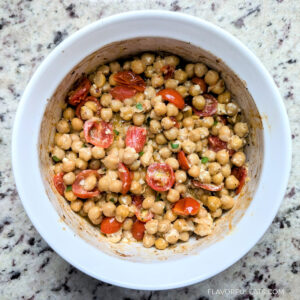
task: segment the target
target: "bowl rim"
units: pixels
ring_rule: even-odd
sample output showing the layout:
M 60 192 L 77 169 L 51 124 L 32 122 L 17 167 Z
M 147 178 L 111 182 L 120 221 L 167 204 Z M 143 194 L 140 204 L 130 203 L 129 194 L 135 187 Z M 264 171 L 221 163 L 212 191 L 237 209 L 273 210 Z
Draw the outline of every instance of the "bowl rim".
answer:
M 223 271 L 243 257 L 258 241 L 268 229 L 278 210 L 284 195 L 288 182 L 291 165 L 291 136 L 289 123 L 285 107 L 278 90 L 272 78 L 266 69 L 255 55 L 238 40 L 229 33 L 215 25 L 199 18 L 189 15 L 176 12 L 153 10 L 143 10 L 139 11 L 132 11 L 111 16 L 97 21 L 85 27 L 74 33 L 54 49 L 40 65 L 30 80 L 24 92 L 16 113 L 13 130 L 12 143 L 12 163 L 14 176 L 18 192 L 25 210 L 31 221 L 39 233 L 45 240 L 55 251 L 59 255 L 71 264 L 83 272 L 97 279 L 116 285 L 127 288 L 149 290 L 160 290 L 183 287 L 189 285 L 205 280 Z M 133 20 L 138 18 L 161 18 L 167 20 L 174 20 L 205 28 L 217 35 L 221 35 L 226 39 L 240 51 L 247 55 L 252 62 L 258 68 L 265 79 L 269 87 L 273 89 L 273 94 L 274 100 L 280 109 L 281 122 L 283 133 L 282 150 L 286 155 L 281 171 L 282 185 L 277 187 L 277 197 L 267 215 L 265 215 L 264 224 L 260 231 L 249 237 L 248 242 L 239 246 L 239 251 L 222 264 L 215 266 L 205 274 L 200 274 L 191 278 L 187 277 L 185 280 L 164 282 L 155 284 L 138 283 L 130 281 L 130 277 L 123 280 L 117 279 L 106 275 L 102 269 L 100 273 L 91 270 L 80 260 L 78 255 L 71 255 L 69 246 L 56 244 L 56 235 L 48 232 L 46 227 L 34 212 L 31 204 L 28 200 L 29 187 L 25 186 L 23 182 L 22 174 L 24 175 L 25 168 L 21 162 L 24 156 L 31 148 L 25 149 L 24 154 L 20 148 L 22 136 L 22 124 L 26 106 L 30 92 L 35 86 L 39 80 L 40 75 L 47 69 L 49 62 L 57 56 L 75 41 L 80 39 L 99 27 L 125 21 Z M 144 264 L 134 263 L 111 257 L 102 253 L 103 257 L 113 264 L 117 264 L 120 267 L 128 268 L 128 263 L 137 267 L 145 267 Z M 83 244 L 80 238 L 76 237 L 73 232 L 73 239 L 75 243 Z M 91 255 L 97 255 L 91 245 L 85 246 L 91 251 Z M 190 262 L 196 256 L 190 257 L 184 258 L 186 262 Z M 223 240 L 225 244 L 230 242 L 230 237 Z M 158 263 L 169 265 L 174 262 L 164 262 Z M 214 253 L 210 246 L 202 252 L 210 250 Z M 242 218 L 238 224 L 245 222 Z M 265 162 L 262 171 L 265 172 Z M 70 233 L 68 228 L 64 231 Z

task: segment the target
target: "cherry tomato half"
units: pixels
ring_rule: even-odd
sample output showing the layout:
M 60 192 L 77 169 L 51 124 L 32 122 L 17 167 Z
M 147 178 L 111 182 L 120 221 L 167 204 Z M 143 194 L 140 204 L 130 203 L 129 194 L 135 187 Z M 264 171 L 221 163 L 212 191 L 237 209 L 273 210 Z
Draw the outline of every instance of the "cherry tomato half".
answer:
M 130 172 L 126 166 L 122 163 L 119 163 L 118 168 L 118 173 L 120 180 L 121 178 L 122 184 L 122 191 L 121 191 L 123 195 L 128 194 L 126 193 L 130 190 L 132 179 L 132 177 Z
M 180 166 L 182 169 L 186 171 L 189 170 L 190 166 L 187 158 L 184 152 L 184 151 L 181 150 L 178 154 L 177 158 Z
M 64 173 L 59 173 L 55 175 L 54 175 L 53 179 L 54 185 L 57 190 L 59 194 L 64 195 L 65 187 L 65 185 L 63 179 Z
M 79 83 L 75 91 L 70 94 L 68 101 L 71 105 L 75 105 L 79 104 L 82 100 L 84 100 L 89 92 L 91 86 L 91 82 L 86 78 L 83 78 Z
M 241 191 L 245 183 L 247 175 L 247 169 L 244 167 L 234 167 L 232 170 L 231 174 L 235 176 L 239 181 L 239 185 L 236 190 L 236 194 L 239 194 Z
M 169 190 L 174 184 L 175 180 L 175 176 L 172 167 L 165 163 L 153 163 L 148 167 L 146 177 L 146 181 L 149 186 L 153 189 L 160 192 Z
M 72 190 L 75 195 L 80 198 L 85 199 L 94 197 L 99 195 L 100 193 L 99 191 L 96 186 L 92 191 L 86 191 L 83 186 L 83 181 L 91 175 L 95 175 L 98 180 L 100 177 L 99 173 L 95 170 L 85 170 L 83 171 L 82 171 L 77 175 L 75 180 L 73 184 L 72 185 Z
M 102 221 L 100 227 L 101 232 L 105 234 L 111 234 L 116 232 L 119 231 L 122 226 L 122 223 L 118 222 L 114 217 L 105 217 Z
M 170 65 L 166 65 L 161 68 L 161 73 L 162 71 L 165 80 L 166 80 L 173 77 L 175 71 L 175 67 Z
M 214 136 L 210 136 L 209 135 L 208 140 L 209 149 L 214 150 L 212 151 L 217 152 L 224 149 L 228 150 L 230 156 L 232 156 L 235 152 L 234 150 L 230 149 L 227 148 L 227 143 L 219 139 L 218 137 Z
M 193 110 L 195 114 L 201 117 L 205 117 L 214 115 L 217 111 L 218 103 L 214 96 L 208 94 L 204 94 L 203 97 L 204 97 L 206 102 L 205 106 L 202 111 L 198 110 L 196 110 L 193 106 Z
M 103 121 L 99 122 L 91 120 L 89 120 L 84 123 L 84 135 L 87 142 L 99 147 L 106 148 L 108 148 L 113 142 L 114 138 L 112 125 Z
M 164 89 L 159 91 L 157 94 L 157 95 L 161 95 L 163 100 L 165 100 L 173 104 L 180 109 L 183 109 L 185 105 L 184 99 L 183 98 L 176 90 L 168 88 L 169 89 Z
M 75 113 L 77 117 L 81 119 L 81 108 L 85 103 L 89 101 L 94 102 L 95 102 L 97 106 L 97 110 L 96 114 L 99 115 L 101 110 L 101 106 L 99 102 L 96 97 L 90 96 L 88 97 L 87 97 L 83 100 L 77 105 Z
M 117 72 L 114 76 L 114 79 L 117 83 L 119 85 L 130 87 L 140 92 L 142 92 L 145 90 L 146 84 L 142 77 L 138 75 L 131 71 L 119 71 L 121 72 Z
M 200 206 L 199 202 L 194 199 L 190 197 L 186 197 L 186 198 L 181 199 L 175 203 L 175 204 L 172 209 L 173 212 L 178 215 L 186 216 L 191 215 L 195 215 L 199 212 Z
M 195 180 L 192 181 L 192 182 L 195 187 L 204 189 L 210 191 L 218 191 L 222 190 L 223 186 L 223 184 L 219 185 L 209 184 L 204 184 L 199 181 Z
M 110 90 L 110 94 L 111 94 L 113 98 L 120 100 L 125 100 L 125 99 L 133 97 L 137 92 L 137 90 L 131 87 L 123 86 L 116 86 Z
M 127 147 L 131 147 L 134 148 L 137 153 L 141 152 L 143 149 L 146 141 L 147 133 L 147 129 L 145 128 L 134 126 L 130 126 L 132 127 L 129 127 L 126 134 L 125 143 Z
M 131 230 L 132 232 L 133 237 L 137 240 L 142 240 L 144 235 L 145 227 L 144 223 L 140 222 L 141 221 L 136 220 L 133 225 Z
M 192 82 L 195 84 L 200 86 L 202 92 L 205 93 L 207 90 L 207 86 L 204 80 L 204 79 L 196 77 L 194 77 L 193 79 L 192 77 Z

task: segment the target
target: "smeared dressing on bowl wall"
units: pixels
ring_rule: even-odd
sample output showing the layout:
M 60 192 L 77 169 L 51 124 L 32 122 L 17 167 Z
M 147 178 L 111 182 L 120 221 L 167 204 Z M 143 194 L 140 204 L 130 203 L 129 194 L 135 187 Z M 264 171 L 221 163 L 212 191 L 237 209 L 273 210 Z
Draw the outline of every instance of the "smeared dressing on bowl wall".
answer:
M 133 261 L 152 262 L 156 260 L 178 259 L 184 255 L 194 255 L 203 249 L 225 237 L 233 229 L 238 226 L 239 222 L 254 196 L 258 184 L 263 162 L 263 128 L 262 121 L 255 104 L 244 82 L 221 60 L 203 49 L 181 41 L 163 38 L 148 37 L 146 38 L 139 38 L 117 42 L 108 45 L 91 54 L 73 68 L 65 77 L 47 104 L 40 130 L 39 145 L 40 170 L 48 197 L 63 221 L 79 236 L 105 253 Z M 52 161 L 48 154 L 49 150 L 54 145 L 55 125 L 60 118 L 64 101 L 69 90 L 76 80 L 86 73 L 93 71 L 96 66 L 147 51 L 154 52 L 164 51 L 177 55 L 190 62 L 203 62 L 220 73 L 235 100 L 243 111 L 247 122 L 250 126 L 249 143 L 245 150 L 248 164 L 248 175 L 251 179 L 245 186 L 241 194 L 237 197 L 235 206 L 217 221 L 213 234 L 204 238 L 192 239 L 186 243 L 181 243 L 168 249 L 161 251 L 152 248 L 148 249 L 143 247 L 141 243 L 121 243 L 115 244 L 111 243 L 101 234 L 100 230 L 72 211 L 66 200 L 56 192 L 52 181 L 53 173 L 51 169 Z

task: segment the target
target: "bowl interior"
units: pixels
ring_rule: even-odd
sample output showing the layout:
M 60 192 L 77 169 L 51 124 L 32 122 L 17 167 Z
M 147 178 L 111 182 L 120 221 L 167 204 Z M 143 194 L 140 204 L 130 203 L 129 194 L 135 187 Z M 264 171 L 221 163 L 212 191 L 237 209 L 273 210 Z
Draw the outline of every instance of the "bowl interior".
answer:
M 254 196 L 259 181 L 262 165 L 264 148 L 263 137 L 263 127 L 261 118 L 245 83 L 220 59 L 205 50 L 186 42 L 172 39 L 156 37 L 144 37 L 115 42 L 101 48 L 84 59 L 71 70 L 64 78 L 47 104 L 41 125 L 39 139 L 39 156 L 40 170 L 48 198 L 54 206 L 62 221 L 66 223 L 73 231 L 83 239 L 105 253 L 124 259 L 135 261 L 152 262 L 158 260 L 166 260 L 177 259 L 184 255 L 198 253 L 200 249 L 206 248 L 217 241 L 225 237 L 239 222 Z M 69 205 L 63 197 L 58 194 L 52 183 L 51 159 L 48 153 L 54 142 L 55 124 L 60 118 L 65 97 L 72 84 L 84 73 L 89 73 L 97 66 L 121 58 L 134 55 L 146 51 L 158 52 L 162 51 L 175 54 L 191 62 L 203 62 L 213 69 L 219 71 L 234 99 L 240 106 L 250 127 L 249 144 L 246 148 L 250 180 L 241 194 L 237 197 L 235 207 L 217 220 L 213 235 L 199 239 L 191 239 L 188 243 L 179 244 L 169 249 L 162 251 L 144 248 L 140 243 L 121 243 L 117 244 L 109 243 L 100 233 L 99 229 L 93 226 L 71 210 Z

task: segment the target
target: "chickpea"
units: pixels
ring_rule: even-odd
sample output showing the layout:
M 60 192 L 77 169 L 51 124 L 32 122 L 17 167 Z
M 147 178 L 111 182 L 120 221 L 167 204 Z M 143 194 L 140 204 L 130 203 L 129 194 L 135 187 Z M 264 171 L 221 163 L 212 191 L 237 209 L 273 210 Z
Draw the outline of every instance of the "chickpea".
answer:
M 145 76 L 148 78 L 153 78 L 151 77 L 155 74 L 155 70 L 153 66 L 147 66 L 145 72 Z
M 62 167 L 62 163 L 57 163 L 53 166 L 53 170 L 55 174 L 57 174 L 63 172 Z
M 117 156 L 111 155 L 109 155 L 105 157 L 102 161 L 103 163 L 106 167 L 108 169 L 114 170 L 117 169 L 118 165 L 120 161 L 119 162 L 119 157 Z
M 164 79 L 162 75 L 158 74 L 154 74 L 151 78 L 151 83 L 152 87 L 156 88 L 161 87 L 164 83 Z
M 111 202 L 108 202 L 104 204 L 102 208 L 103 210 L 103 214 L 107 217 L 111 217 L 115 216 L 116 208 L 115 204 Z
M 189 155 L 188 154 L 187 158 L 190 164 L 193 165 L 198 165 L 200 161 L 199 156 L 195 153 L 193 153 Z
M 153 159 L 152 157 L 153 151 L 147 151 L 141 156 L 140 160 L 141 164 L 145 167 L 150 165 L 150 164 Z
M 216 123 L 218 124 L 213 125 L 213 128 L 212 126 L 211 131 L 212 135 L 213 135 L 217 136 L 219 133 L 220 128 L 223 126 L 221 122 Z
M 63 176 L 63 180 L 66 185 L 72 185 L 74 182 L 76 177 L 74 173 L 73 172 L 69 172 L 67 173 Z
M 55 156 L 57 159 L 62 160 L 65 156 L 65 151 L 56 146 L 55 146 L 53 150 L 52 149 L 52 154 L 53 158 Z
M 119 100 L 112 100 L 111 103 L 111 108 L 113 112 L 119 112 L 123 106 L 123 103 Z
M 85 170 L 87 167 L 87 162 L 81 159 L 82 158 L 78 158 L 75 160 L 75 164 L 76 168 L 83 170 Z
M 175 140 L 177 137 L 179 132 L 178 128 L 174 127 L 164 132 L 165 137 L 169 140 Z
M 113 115 L 112 110 L 111 108 L 102 108 L 100 114 L 101 118 L 106 122 L 109 122 L 111 119 Z
M 200 168 L 197 166 L 196 165 L 192 166 L 188 171 L 188 174 L 193 177 L 196 178 L 194 177 L 199 177 L 200 173 Z
M 131 184 L 131 188 L 130 189 L 131 193 L 139 195 L 142 194 L 143 189 L 141 184 L 137 181 L 135 181 L 133 180 Z
M 228 143 L 229 147 L 230 148 L 236 151 L 237 151 L 241 148 L 243 147 L 243 141 L 239 136 L 235 135 L 233 135 L 230 139 Z
M 212 182 L 217 185 L 219 185 L 223 182 L 224 178 L 223 174 L 220 172 L 212 176 Z
M 186 154 L 190 154 L 194 152 L 195 152 L 196 148 L 196 144 L 193 142 L 189 140 L 185 140 L 182 144 L 182 148 L 183 150 Z
M 211 90 L 214 94 L 218 94 L 219 95 L 223 93 L 225 89 L 225 84 L 223 79 L 220 79 L 211 89 Z
M 246 157 L 244 153 L 242 152 L 237 152 L 232 156 L 231 160 L 234 165 L 238 167 L 240 167 L 245 163 Z
M 101 223 L 102 219 L 101 214 L 102 216 L 102 213 L 100 207 L 96 206 L 91 207 L 88 211 L 88 216 L 91 222 L 95 225 L 99 225 Z
M 83 202 L 80 200 L 74 200 L 76 201 L 72 201 L 70 205 L 71 209 L 75 212 L 79 212 L 81 209 L 83 205 Z
M 156 115 L 161 116 L 165 115 L 167 112 L 167 107 L 163 102 L 160 102 L 156 103 L 154 107 L 154 111 Z
M 224 149 L 219 151 L 216 153 L 216 160 L 222 165 L 226 165 L 229 161 L 229 155 L 228 150 Z
M 175 187 L 175 191 L 176 190 L 182 195 L 184 195 L 186 193 L 187 189 L 186 185 L 184 184 L 176 183 Z
M 116 193 L 121 193 L 122 189 L 122 181 L 118 180 L 113 180 L 110 185 L 110 191 Z
M 186 172 L 182 170 L 177 170 L 175 173 L 175 178 L 177 183 L 182 183 L 186 181 L 187 177 Z
M 208 170 L 210 174 L 210 175 L 214 175 L 221 171 L 221 166 L 220 164 L 216 162 L 213 162 L 208 165 Z
M 182 123 L 184 127 L 191 129 L 193 129 L 195 123 L 193 118 L 192 117 L 188 117 L 183 119 L 183 123 Z
M 70 127 L 68 122 L 65 120 L 63 119 L 61 120 L 57 123 L 56 128 L 59 133 L 68 133 L 70 131 Z
M 203 127 L 210 128 L 213 126 L 214 122 L 214 121 L 213 117 L 205 117 L 201 120 L 203 121 L 201 122 Z
M 139 169 L 141 162 L 138 160 L 135 161 L 135 162 L 130 165 L 129 164 L 129 168 L 131 171 L 135 171 Z
M 180 233 L 184 231 L 188 231 L 188 225 L 185 219 L 179 218 L 181 219 L 177 219 L 174 223 L 174 229 L 175 229 Z
M 159 152 L 160 156 L 165 159 L 169 158 L 172 154 L 172 152 L 166 147 L 164 147 L 160 149 Z
M 202 182 L 207 184 L 211 182 L 211 177 L 208 171 L 205 171 L 201 170 L 200 173 L 199 178 L 200 176 L 200 179 Z
M 172 78 L 168 79 L 165 81 L 165 88 L 176 89 L 178 85 L 179 81 L 178 83 L 178 80 L 174 79 L 170 79 Z
M 202 63 L 196 63 L 194 67 L 194 71 L 196 76 L 198 77 L 202 77 L 207 73 L 208 69 L 206 65 Z
M 207 205 L 206 203 L 207 207 L 211 210 L 209 211 L 215 212 L 220 206 L 221 208 L 221 202 L 219 198 L 214 196 L 209 196 L 207 200 Z
M 203 145 L 201 141 L 197 141 L 199 142 L 196 142 L 196 150 L 194 151 L 198 152 L 201 152 L 203 149 Z
M 185 71 L 187 74 L 188 78 L 192 78 L 194 75 L 194 71 L 195 65 L 193 64 L 187 64 L 185 67 Z
M 65 158 L 64 158 L 62 162 L 62 170 L 65 172 L 72 172 L 75 168 L 75 162 L 72 160 Z
M 133 116 L 133 122 L 136 126 L 140 126 L 144 123 L 145 119 L 145 115 L 142 113 L 135 113 Z
M 195 85 L 191 85 L 189 88 L 189 94 L 194 97 L 197 96 L 202 93 L 202 91 L 201 87 L 197 84 Z
M 83 142 L 80 140 L 76 141 L 73 141 L 71 147 L 73 152 L 78 153 L 81 148 L 83 148 Z
M 127 218 L 129 214 L 129 210 L 128 206 L 123 205 L 119 205 L 116 209 L 116 218 L 118 222 L 122 222 Z
M 95 146 L 91 149 L 92 157 L 96 159 L 101 159 L 105 157 L 105 150 L 103 148 L 96 146 Z
M 161 121 L 161 125 L 164 129 L 168 130 L 172 128 L 174 125 L 174 121 L 169 117 L 164 117 Z
M 236 134 L 237 135 L 242 138 L 243 137 L 247 135 L 249 131 L 247 123 L 246 123 L 239 122 L 234 125 L 234 131 Z
M 179 200 L 180 196 L 180 194 L 177 190 L 173 189 L 170 189 L 168 192 L 167 196 L 167 200 L 172 203 L 173 203 Z
M 167 106 L 167 116 L 171 117 L 174 116 L 176 117 L 178 115 L 179 111 L 177 107 L 173 104 L 172 103 L 168 103 Z
M 187 242 L 189 240 L 189 236 L 190 237 L 188 232 L 181 232 L 179 235 L 179 239 L 184 242 Z
M 79 152 L 79 158 L 83 159 L 85 161 L 89 161 L 91 159 L 92 155 L 92 153 L 91 148 L 87 147 L 84 147 L 80 149 Z
M 141 59 L 144 64 L 144 65 L 149 66 L 147 65 L 152 65 L 154 63 L 155 55 L 151 53 L 144 53 L 141 57 Z
M 119 203 L 125 205 L 129 205 L 127 206 L 131 205 L 132 201 L 132 199 L 130 195 L 120 195 L 119 198 Z
M 234 199 L 231 197 L 227 195 L 223 195 L 223 197 L 222 195 L 220 199 L 221 201 L 221 205 L 222 209 L 227 210 L 231 209 L 234 205 Z
M 229 103 L 231 96 L 231 95 L 229 91 L 226 91 L 218 95 L 218 102 L 222 104 L 226 104 Z
M 163 220 L 159 220 L 158 225 L 158 232 L 164 233 L 169 231 L 170 227 L 171 227 L 171 223 L 170 221 L 166 219 L 161 219 Z
M 57 142 L 57 147 L 58 145 L 61 149 L 65 150 L 67 150 L 71 147 L 72 141 L 72 140 L 69 134 L 62 134 L 62 135 L 58 137 Z
M 98 189 L 101 191 L 109 191 L 110 186 L 111 182 L 111 178 L 108 176 L 105 176 L 101 177 L 98 183 Z
M 210 85 L 215 85 L 219 79 L 219 75 L 218 72 L 217 72 L 213 70 L 209 70 L 206 74 L 204 78 L 205 82 L 209 85 L 212 86 Z
M 189 139 L 194 142 L 196 142 L 200 140 L 203 135 L 202 131 L 204 130 L 201 130 L 205 128 L 197 128 L 192 130 L 191 130 L 189 134 Z M 209 135 L 208 129 L 206 128 L 204 129 L 207 131 L 207 135 Z
M 131 69 L 134 73 L 139 74 L 143 73 L 145 71 L 146 67 L 145 63 L 141 60 L 140 59 L 136 59 L 131 62 Z
M 148 234 L 155 234 L 157 232 L 158 228 L 158 220 L 154 219 L 153 219 L 149 221 L 145 224 L 145 229 Z
M 97 87 L 94 83 L 90 88 L 90 91 L 89 89 L 91 96 L 96 97 L 100 97 L 102 93 L 102 89 Z
M 231 174 L 231 168 L 230 164 L 224 164 L 226 165 L 222 166 L 221 171 L 222 175 L 226 178 L 227 177 Z
M 161 238 L 157 238 L 159 239 L 155 240 L 155 247 L 160 250 L 163 250 L 168 247 L 168 243 L 165 239 Z
M 147 248 L 149 248 L 153 246 L 155 242 L 155 238 L 154 235 L 151 235 L 146 233 L 145 235 L 144 233 L 143 242 L 143 246 Z
M 219 130 L 219 131 L 218 135 L 221 140 L 225 142 L 228 142 L 232 134 L 230 128 L 227 126 L 226 125 L 222 126 Z
M 129 230 L 127 231 L 131 230 L 131 229 L 133 225 L 133 220 L 131 218 L 127 218 L 127 220 L 126 218 L 122 226 L 122 228 L 125 230 Z
M 225 186 L 227 189 L 231 189 L 232 190 L 237 188 L 239 184 L 239 182 L 237 178 L 235 176 L 231 175 L 227 177 L 225 181 Z
M 82 130 L 83 126 L 83 121 L 81 119 L 77 118 L 73 118 L 71 122 L 71 127 L 72 125 L 73 130 L 78 131 Z
M 63 113 L 63 115 L 64 119 L 69 120 L 73 119 L 75 114 L 74 110 L 71 108 L 69 107 L 65 109 Z
M 65 191 L 64 193 L 64 197 L 69 201 L 71 202 L 76 200 L 77 198 L 75 194 L 74 195 L 73 191 Z
M 150 209 L 153 205 L 155 201 L 155 197 L 153 195 L 149 195 L 151 196 L 148 196 L 144 199 L 142 203 L 142 207 L 145 209 Z
M 188 92 L 187 87 L 183 85 L 181 85 L 177 87 L 176 90 L 182 97 L 187 97 L 189 95 Z
M 123 161 L 124 163 L 129 165 L 131 164 L 138 159 L 139 155 L 136 153 L 135 149 L 134 149 L 130 147 L 126 147 L 124 151 L 123 157 Z
M 234 103 L 230 103 L 226 104 L 226 111 L 229 116 L 234 116 L 238 113 L 238 109 L 239 110 L 237 105 Z
M 178 57 L 173 55 L 169 55 L 171 56 L 166 56 L 165 59 L 165 63 L 168 65 L 176 67 L 179 63 L 180 61 Z
M 186 81 L 187 79 L 187 73 L 184 71 L 180 69 L 179 69 L 175 71 L 174 74 L 174 78 L 176 81 L 177 79 L 179 83 L 182 83 Z
M 163 214 L 165 206 L 165 203 L 162 201 L 156 201 L 153 205 L 151 209 L 151 210 L 154 214 L 161 215 Z
M 151 120 L 150 123 L 150 128 L 149 128 L 151 133 L 156 134 L 158 134 L 161 130 L 161 125 L 159 121 L 155 120 Z
M 84 190 L 88 191 L 92 191 L 95 187 L 97 183 L 97 180 L 95 175 L 91 175 L 87 177 L 84 181 L 84 182 L 83 186 Z
M 130 121 L 132 119 L 134 112 L 134 108 L 130 106 L 124 106 L 126 107 L 121 107 L 120 112 L 120 117 L 126 121 Z
M 156 143 L 160 145 L 163 145 L 167 143 L 167 140 L 164 135 L 160 133 L 161 134 L 157 134 L 155 138 Z
M 100 168 L 101 164 L 99 160 L 93 159 L 91 160 L 90 160 L 89 164 L 89 168 L 93 170 L 98 170 Z
M 81 107 L 80 112 L 81 117 L 83 120 L 87 120 L 91 119 L 94 115 L 93 111 L 88 107 L 85 105 Z
M 121 68 L 120 64 L 116 61 L 112 62 L 109 64 L 109 65 L 111 73 L 115 73 L 120 71 L 121 69 Z
M 205 106 L 206 102 L 204 97 L 200 95 L 196 95 L 193 97 L 192 104 L 197 110 L 203 110 Z

